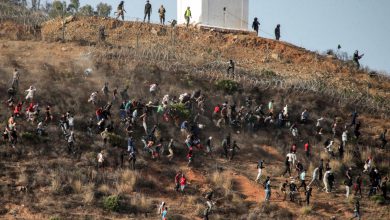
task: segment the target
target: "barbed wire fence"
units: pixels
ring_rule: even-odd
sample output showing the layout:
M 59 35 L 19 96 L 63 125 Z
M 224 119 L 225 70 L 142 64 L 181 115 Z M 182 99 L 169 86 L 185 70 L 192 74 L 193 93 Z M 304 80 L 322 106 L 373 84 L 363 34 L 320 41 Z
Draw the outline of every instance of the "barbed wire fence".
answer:
M 122 63 L 128 63 L 135 60 L 141 60 L 148 63 L 156 65 L 165 71 L 172 72 L 185 72 L 194 77 L 206 79 L 212 83 L 222 80 L 232 80 L 247 88 L 257 88 L 263 90 L 268 90 L 279 89 L 294 93 L 298 95 L 311 94 L 316 94 L 340 105 L 350 105 L 362 110 L 379 116 L 387 119 L 390 115 L 390 100 L 381 99 L 370 94 L 366 91 L 349 88 L 338 88 L 329 83 L 326 78 L 321 77 L 309 79 L 305 79 L 297 75 L 287 78 L 277 74 L 270 76 L 265 75 L 261 70 L 255 69 L 249 70 L 245 68 L 237 67 L 234 77 L 226 75 L 227 63 L 220 61 L 207 62 L 200 65 L 195 65 L 191 64 L 191 57 L 183 51 L 175 51 L 175 48 L 170 48 L 165 45 L 158 44 L 152 45 L 140 45 L 137 49 L 131 48 L 109 49 L 103 50 L 100 48 L 93 49 L 93 55 L 96 60 L 101 61 L 114 58 L 118 60 Z

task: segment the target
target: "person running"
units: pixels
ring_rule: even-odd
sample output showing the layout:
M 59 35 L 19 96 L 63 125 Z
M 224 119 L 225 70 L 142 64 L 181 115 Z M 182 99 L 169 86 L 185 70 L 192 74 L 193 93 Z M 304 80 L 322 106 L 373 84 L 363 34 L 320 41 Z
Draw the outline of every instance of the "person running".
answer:
M 187 182 L 187 180 L 184 174 L 182 174 L 180 180 L 180 189 L 183 194 L 184 192 L 184 190 L 186 186 Z
M 288 185 L 288 180 L 284 180 L 286 181 L 284 182 L 280 185 L 280 189 L 281 193 L 283 196 L 283 201 L 285 201 L 287 197 L 287 188 L 289 184 Z
M 300 188 L 301 188 L 302 186 L 305 191 L 307 186 L 305 180 L 306 174 L 305 170 L 304 170 L 300 173 L 299 178 L 301 182 L 300 186 L 298 188 L 298 192 Z
M 359 55 L 359 51 L 357 50 L 356 50 L 353 56 L 353 60 L 355 63 L 357 67 L 357 69 L 360 69 L 360 65 L 359 61 L 364 55 L 365 54 Z
M 382 192 L 383 196 L 384 199 L 387 200 L 387 188 L 388 190 L 387 184 L 389 180 L 388 176 L 387 178 L 386 176 L 381 182 L 380 188 Z
M 160 20 L 160 24 L 165 25 L 165 16 L 166 10 L 163 5 L 161 5 L 158 11 Z
M 98 169 L 103 168 L 104 168 L 104 163 L 105 159 L 104 158 L 103 151 L 100 151 L 97 156 L 98 168 Z
M 282 176 L 286 176 L 284 175 L 287 174 L 288 171 L 290 177 L 291 175 L 290 161 L 289 157 L 286 157 L 285 162 L 285 170 L 282 175 Z
M 360 204 L 359 200 L 356 200 L 354 208 L 354 214 L 352 218 L 351 219 L 359 218 L 357 219 L 359 220 L 361 219 L 360 210 Z
M 172 139 L 170 139 L 170 141 L 168 145 L 168 149 L 169 155 L 168 153 L 167 157 L 169 160 L 170 161 L 171 161 L 174 155 L 174 142 L 173 144 L 174 140 Z
M 268 175 L 264 183 L 263 184 L 265 191 L 265 200 L 267 203 L 270 199 L 271 195 L 271 191 L 270 178 Z
M 221 154 L 221 156 L 224 156 L 227 160 L 228 156 L 228 150 L 230 147 L 230 135 L 228 135 L 223 139 L 222 144 L 222 150 L 223 150 Z
M 289 193 L 290 201 L 293 202 L 295 201 L 295 195 L 297 191 L 297 187 L 293 180 L 292 180 L 289 185 L 290 191 L 289 189 Z
M 358 193 L 359 192 L 361 198 L 362 196 L 362 181 L 361 174 L 358 174 L 357 178 L 356 178 L 354 187 L 355 191 L 354 195 L 356 196 Z
M 328 193 L 330 192 L 330 190 L 329 177 L 331 173 L 331 171 L 329 170 L 327 170 L 324 175 L 323 178 L 324 189 L 322 189 L 326 191 L 326 193 Z
M 346 179 L 344 183 L 346 188 L 346 198 L 349 198 L 351 186 L 353 185 L 352 169 L 351 166 L 346 172 Z
M 229 61 L 228 65 L 229 64 L 227 71 L 227 75 L 230 76 L 230 70 L 233 77 L 235 73 L 235 64 L 233 60 L 229 60 Z
M 308 186 L 306 189 L 305 193 L 306 199 L 306 205 L 309 206 L 310 204 L 310 198 L 312 195 L 312 187 Z
M 124 12 L 126 12 L 124 8 L 124 1 L 121 1 L 117 8 L 117 13 L 116 11 L 117 16 L 116 19 L 119 19 L 117 18 L 122 17 L 123 22 L 124 20 Z
M 256 178 L 255 181 L 256 182 L 258 182 L 260 180 L 262 173 L 262 169 L 263 171 L 264 165 L 263 167 L 264 162 L 263 160 L 259 160 L 257 164 L 258 173 Z
M 25 98 L 27 100 L 33 101 L 34 100 L 34 96 L 36 91 L 36 88 L 34 86 L 30 86 L 29 89 L 25 90 L 25 91 L 27 94 Z
M 178 193 L 180 186 L 180 180 L 182 173 L 181 171 L 178 171 L 175 176 L 175 191 L 177 191 Z
M 383 129 L 385 130 L 380 134 L 381 148 L 384 149 L 387 143 L 386 137 L 387 131 L 387 129 Z
M 68 153 L 70 153 L 74 150 L 74 146 L 75 140 L 74 133 L 75 132 L 71 131 L 67 138 L 68 146 L 67 144 L 68 148 Z
M 143 22 L 145 22 L 146 18 L 147 16 L 148 18 L 148 23 L 150 23 L 150 17 L 152 10 L 152 6 L 149 2 L 149 0 L 147 0 L 147 1 L 145 5 L 144 14 L 144 18 Z
M 167 220 L 168 218 L 167 219 L 168 213 L 168 207 L 165 207 L 163 212 L 162 210 L 161 219 L 163 220 Z
M 276 28 L 275 29 L 275 37 L 278 42 L 281 36 L 280 33 L 280 24 L 277 24 Z
M 257 17 L 255 17 L 253 22 L 252 25 L 252 29 L 256 31 L 258 37 L 259 28 L 260 26 L 260 22 L 259 22 Z
M 186 27 L 188 28 L 190 22 L 191 16 L 192 18 L 190 7 L 187 7 L 186 11 L 185 12 L 184 17 L 186 21 Z
M 230 150 L 231 153 L 230 158 L 229 160 L 233 160 L 234 157 L 238 148 L 239 151 L 240 149 L 241 148 L 237 145 L 236 140 L 234 140 Z
M 100 134 L 103 140 L 103 146 L 106 146 L 109 136 L 109 133 L 108 128 L 104 128 L 106 129 Z

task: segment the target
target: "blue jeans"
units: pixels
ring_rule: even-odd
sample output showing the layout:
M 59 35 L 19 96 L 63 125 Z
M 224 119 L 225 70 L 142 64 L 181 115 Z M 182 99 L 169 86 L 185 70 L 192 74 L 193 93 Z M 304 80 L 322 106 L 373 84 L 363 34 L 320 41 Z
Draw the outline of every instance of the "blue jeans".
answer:
M 265 201 L 269 201 L 271 196 L 271 190 L 265 190 L 266 196 L 265 197 Z

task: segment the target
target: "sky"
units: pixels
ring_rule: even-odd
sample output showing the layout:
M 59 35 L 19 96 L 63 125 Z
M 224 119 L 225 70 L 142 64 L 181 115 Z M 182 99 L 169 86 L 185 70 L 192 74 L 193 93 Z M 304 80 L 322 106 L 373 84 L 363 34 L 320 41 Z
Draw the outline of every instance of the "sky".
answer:
M 340 44 L 342 48 L 341 50 L 351 55 L 357 50 L 366 55 L 360 60 L 361 64 L 375 70 L 390 72 L 390 29 L 390 0 L 249 0 L 249 21 L 250 25 L 254 17 L 258 17 L 261 24 L 260 29 L 260 36 L 268 38 L 274 38 L 273 34 L 276 24 L 281 24 L 281 40 L 300 46 L 313 51 L 323 52 L 329 49 L 337 50 L 337 46 Z M 151 22 L 158 22 L 157 8 L 163 3 L 167 11 L 166 16 L 166 20 L 176 19 L 176 0 L 150 0 L 153 8 Z M 143 11 L 145 0 L 125 0 L 126 20 L 136 20 L 136 18 L 143 18 Z M 121 0 L 80 0 L 81 5 L 89 4 L 95 7 L 98 3 L 103 2 L 112 5 L 114 11 Z

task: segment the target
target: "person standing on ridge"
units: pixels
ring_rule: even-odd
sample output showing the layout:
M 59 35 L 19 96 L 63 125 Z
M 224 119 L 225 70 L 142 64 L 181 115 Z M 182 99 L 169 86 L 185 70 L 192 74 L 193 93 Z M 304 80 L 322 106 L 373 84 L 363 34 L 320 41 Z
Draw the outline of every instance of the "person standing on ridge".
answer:
M 123 22 L 124 20 L 124 12 L 126 12 L 124 8 L 124 1 L 121 1 L 117 8 L 117 13 L 116 11 L 117 16 L 116 19 L 119 19 L 117 18 L 122 17 Z
M 358 69 L 360 69 L 360 65 L 359 61 L 364 55 L 365 54 L 359 55 L 359 51 L 357 50 L 356 50 L 353 56 L 353 60 L 357 66 Z
M 260 22 L 259 22 L 257 17 L 255 17 L 253 22 L 252 25 L 253 30 L 255 30 L 257 34 L 258 35 L 260 24 Z
M 144 15 L 144 23 L 146 19 L 147 16 L 148 18 L 148 23 L 150 23 L 150 17 L 152 10 L 152 6 L 149 2 L 149 0 L 147 0 L 147 3 L 145 4 Z
M 278 24 L 275 29 L 275 37 L 278 42 L 280 38 L 280 24 Z
M 162 4 L 158 11 L 160 19 L 160 24 L 164 25 L 165 23 L 165 16 L 166 10 Z
M 227 71 L 228 76 L 229 75 L 231 70 L 233 76 L 234 76 L 235 70 L 235 64 L 233 60 L 229 60 L 229 64 L 228 62 L 229 65 Z
M 190 7 L 187 7 L 187 8 L 184 15 L 186 22 L 186 27 L 188 28 L 190 22 L 190 18 L 192 18 Z

